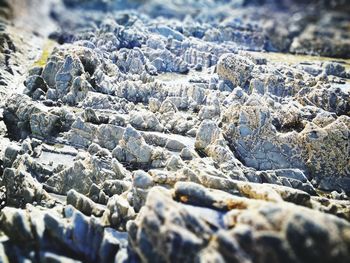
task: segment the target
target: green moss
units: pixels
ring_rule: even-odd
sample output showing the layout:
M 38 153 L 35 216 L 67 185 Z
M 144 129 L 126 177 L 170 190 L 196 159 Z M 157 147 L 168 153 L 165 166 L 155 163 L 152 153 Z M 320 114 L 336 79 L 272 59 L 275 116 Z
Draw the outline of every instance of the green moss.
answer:
M 40 58 L 36 61 L 35 62 L 33 66 L 36 67 L 44 67 L 46 64 L 49 57 L 52 52 L 53 49 L 56 44 L 56 42 L 49 40 L 44 44 L 44 46 Z

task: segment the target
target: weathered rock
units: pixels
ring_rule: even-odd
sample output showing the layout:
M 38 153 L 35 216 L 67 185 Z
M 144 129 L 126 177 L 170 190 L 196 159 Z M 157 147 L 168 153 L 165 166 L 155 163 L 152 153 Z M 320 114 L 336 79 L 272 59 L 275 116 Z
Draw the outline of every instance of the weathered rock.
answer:
M 34 135 L 42 137 L 49 137 L 60 131 L 60 117 L 53 113 L 51 113 L 52 110 L 42 105 L 37 105 L 28 97 L 24 95 L 10 97 L 7 102 L 10 106 L 6 108 L 4 115 L 4 119 L 9 131 L 13 134 L 12 136 L 24 139 L 28 135 L 31 133 Z
M 127 200 L 122 197 L 118 195 L 114 195 L 114 196 L 110 198 L 107 204 L 107 209 L 104 215 L 104 216 L 111 226 L 122 229 L 125 229 L 126 223 L 130 220 L 134 219 L 136 214 L 135 214 L 134 210 L 129 204 Z
M 124 162 L 133 162 L 137 163 L 146 164 L 151 161 L 152 151 L 152 147 L 145 143 L 143 138 L 140 133 L 130 126 L 125 129 L 122 139 L 117 147 L 113 150 L 113 154 L 119 161 Z
M 218 214 L 212 210 L 207 210 L 203 208 L 199 208 L 190 216 L 191 207 L 173 201 L 171 195 L 160 188 L 156 188 L 150 192 L 145 206 L 141 211 L 136 220 L 128 225 L 128 229 L 131 239 L 131 245 L 142 260 L 149 261 L 153 258 L 160 258 L 159 261 L 167 260 L 187 262 L 193 260 L 193 257 L 200 257 L 202 249 L 212 249 L 221 258 L 227 260 L 253 260 L 258 256 L 264 263 L 269 260 L 266 256 L 266 248 L 273 257 L 275 262 L 280 262 L 286 259 L 291 262 L 313 260 L 321 260 L 326 259 L 330 261 L 334 259 L 344 261 L 344 256 L 349 253 L 345 245 L 348 241 L 346 234 L 350 226 L 348 222 L 304 208 L 298 208 L 294 205 L 288 205 L 281 203 L 274 204 L 262 201 L 256 202 L 232 196 L 232 200 L 225 204 L 222 194 L 218 193 L 207 196 L 200 191 L 193 191 L 177 192 L 180 202 L 194 204 L 201 199 L 195 199 L 202 196 L 207 202 L 200 204 L 208 207 L 225 205 L 226 209 L 233 209 L 225 214 Z M 342 242 L 346 243 L 336 252 L 324 250 L 322 255 L 310 252 L 308 243 L 300 241 L 308 239 L 314 248 L 320 249 L 325 244 L 319 237 L 323 235 L 327 237 L 327 247 L 332 244 L 336 246 Z M 175 244 L 186 244 L 194 254 L 181 253 L 183 247 Z M 218 216 L 217 221 L 212 217 L 210 222 L 205 219 L 209 214 Z M 221 230 L 213 232 L 207 224 L 214 225 Z M 337 234 L 327 232 L 325 229 L 331 226 Z M 149 250 L 139 249 L 152 244 Z M 171 242 L 175 233 L 177 243 Z M 313 221 L 314 217 L 318 217 L 319 221 Z M 162 241 L 164 237 L 168 242 Z M 221 221 L 226 227 L 221 225 Z
M 100 184 L 109 179 L 115 179 L 116 175 L 112 172 L 105 169 L 101 169 L 101 164 L 96 157 L 87 157 L 83 160 L 79 160 L 75 161 L 71 167 L 67 168 L 60 172 L 52 176 L 46 181 L 46 185 L 49 186 L 50 190 L 54 192 L 62 194 L 66 194 L 71 188 L 83 194 L 87 194 L 89 191 L 92 184 Z
M 34 92 L 38 89 L 40 89 L 44 92 L 46 92 L 48 89 L 47 85 L 44 80 L 43 78 L 38 75 L 31 75 L 33 76 L 29 76 L 26 81 L 26 89 L 24 92 L 26 95 L 31 96 L 32 96 Z
M 15 262 L 347 262 L 349 257 L 350 210 L 349 147 L 349 62 L 343 58 L 349 57 L 349 5 L 343 0 L 314 0 L 309 3 L 297 0 L 193 1 L 162 1 L 62 0 L 8 0 L 0 2 L 0 89 L 3 100 L 0 116 L 0 171 L 3 175 L 0 181 L 0 262 Z M 295 55 L 288 52 L 317 55 L 312 57 Z M 333 58 L 321 58 L 322 53 Z M 47 34 L 53 41 L 46 41 Z
M 86 215 L 90 216 L 92 214 L 98 217 L 103 215 L 104 209 L 96 204 L 90 199 L 72 189 L 73 190 L 68 191 L 67 194 L 67 204 L 71 205 L 73 206 Z
M 251 76 L 252 71 L 254 68 L 254 64 L 248 59 L 242 56 L 232 54 L 228 54 L 221 57 L 218 63 L 217 68 L 218 75 L 222 78 L 226 79 L 232 82 L 234 86 L 238 86 L 243 88 L 247 85 L 249 80 Z
M 27 203 L 33 203 L 35 202 L 44 205 L 50 201 L 50 198 L 40 183 L 27 172 L 23 166 L 23 161 L 20 159 L 15 162 L 14 168 L 5 168 L 2 181 L 2 185 L 5 186 L 6 192 L 6 204 L 12 206 L 24 208 Z M 24 156 L 20 158 L 25 158 Z

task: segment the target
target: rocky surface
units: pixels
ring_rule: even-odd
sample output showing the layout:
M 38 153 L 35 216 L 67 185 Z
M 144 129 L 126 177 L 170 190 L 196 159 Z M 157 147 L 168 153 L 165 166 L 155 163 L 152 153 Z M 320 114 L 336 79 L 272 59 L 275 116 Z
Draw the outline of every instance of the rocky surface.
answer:
M 30 0 L 26 1 L 0 1 L 0 91 L 2 95 L 0 121 L 0 262 L 347 262 L 350 257 L 350 140 L 350 5 L 344 0 L 300 2 L 296 0 L 195 1 Z

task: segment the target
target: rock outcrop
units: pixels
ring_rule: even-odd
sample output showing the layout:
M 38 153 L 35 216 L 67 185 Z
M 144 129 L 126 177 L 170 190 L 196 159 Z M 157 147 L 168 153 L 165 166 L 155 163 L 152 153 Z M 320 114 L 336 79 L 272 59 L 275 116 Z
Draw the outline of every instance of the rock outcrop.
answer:
M 345 1 L 254 0 L 238 1 L 163 1 L 37 0 L 19 1 L 0 1 L 0 92 L 2 96 L 0 115 L 0 262 L 277 262 L 348 262 L 350 257 L 350 116 L 349 6 Z

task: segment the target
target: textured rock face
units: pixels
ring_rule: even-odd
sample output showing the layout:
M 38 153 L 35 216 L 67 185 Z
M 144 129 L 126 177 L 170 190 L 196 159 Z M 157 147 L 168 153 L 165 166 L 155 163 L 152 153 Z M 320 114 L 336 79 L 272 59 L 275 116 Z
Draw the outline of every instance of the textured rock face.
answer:
M 189 262 L 207 260 L 242 262 L 256 261 L 259 257 L 259 262 L 300 262 L 308 262 L 313 260 L 325 262 L 331 262 L 335 260 L 346 263 L 346 258 L 349 254 L 349 238 L 348 233 L 350 226 L 348 222 L 305 208 L 301 208 L 294 205 L 284 205 L 257 200 L 251 200 L 227 194 L 221 191 L 209 190 L 195 184 L 177 183 L 173 195 L 160 188 L 153 188 L 149 194 L 145 205 L 140 212 L 137 220 L 129 224 L 128 228 L 131 239 L 131 243 L 143 261 L 149 262 L 155 260 L 161 262 Z M 330 227 L 335 232 L 327 232 Z M 196 208 L 191 205 L 202 205 Z M 314 253 L 315 250 L 323 252 Z M 309 240 L 303 240 L 307 236 Z
M 0 16 L 14 19 L 0 23 L 0 92 L 3 96 L 0 113 L 0 262 L 282 262 L 348 262 L 350 257 L 350 76 L 348 14 L 349 5 L 344 1 L 255 0 L 239 1 L 163 1 L 37 0 L 19 1 L 0 1 Z M 300 56 L 293 53 L 312 54 L 317 56 Z
M 245 87 L 251 77 L 251 75 L 254 65 L 250 60 L 242 56 L 236 55 L 223 55 L 220 59 L 217 66 L 217 70 L 218 74 L 221 78 L 226 79 L 232 82 L 232 84 L 236 86 Z
M 261 170 L 270 170 L 292 168 L 298 168 L 303 170 L 318 182 L 324 181 L 324 177 L 331 177 L 338 184 L 347 177 L 349 169 L 349 161 L 347 157 L 349 150 L 349 125 L 348 127 L 349 117 L 345 115 L 331 117 L 325 124 L 322 120 L 326 113 L 315 111 L 315 117 L 310 117 L 305 112 L 310 110 L 306 105 L 312 105 L 311 100 L 304 106 L 292 103 L 287 100 L 281 103 L 277 102 L 268 102 L 263 98 L 254 95 L 261 92 L 256 83 L 251 80 L 248 92 L 252 92 L 251 98 L 243 103 L 230 105 L 224 113 L 222 121 L 224 134 L 229 140 L 240 160 L 246 165 Z M 298 92 L 292 92 L 296 98 L 306 101 L 302 98 L 310 96 L 306 90 Z M 235 55 L 231 55 L 231 63 L 235 64 L 237 60 Z M 286 88 L 286 84 L 281 82 L 280 89 Z M 343 183 L 343 190 L 348 191 L 346 183 Z M 236 85 L 240 85 L 235 82 L 238 78 L 230 79 Z M 221 63 L 230 63 L 223 59 Z M 239 61 L 241 56 L 236 56 Z M 255 73 L 250 73 L 250 78 Z M 266 90 L 264 86 L 260 88 Z M 325 65 L 327 70 L 329 66 Z M 266 85 L 263 83 L 258 85 Z

